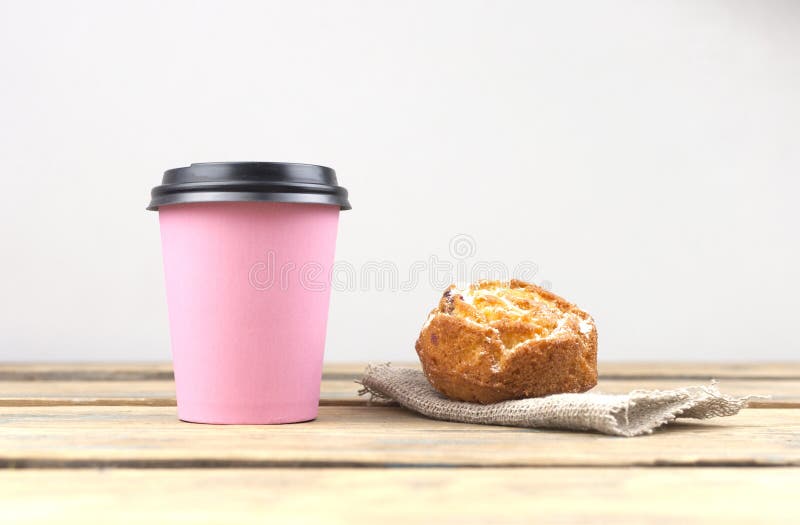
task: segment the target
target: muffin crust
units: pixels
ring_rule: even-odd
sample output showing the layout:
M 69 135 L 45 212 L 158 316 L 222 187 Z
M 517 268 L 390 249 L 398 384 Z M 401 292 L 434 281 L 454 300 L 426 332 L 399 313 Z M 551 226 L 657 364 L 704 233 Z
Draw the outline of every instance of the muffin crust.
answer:
M 505 400 L 589 390 L 597 384 L 597 331 L 592 317 L 564 299 L 538 286 L 517 280 L 508 281 L 480 281 L 462 289 L 452 285 L 445 291 L 438 305 L 430 314 L 416 342 L 416 350 L 428 380 L 439 392 L 451 399 L 488 404 Z

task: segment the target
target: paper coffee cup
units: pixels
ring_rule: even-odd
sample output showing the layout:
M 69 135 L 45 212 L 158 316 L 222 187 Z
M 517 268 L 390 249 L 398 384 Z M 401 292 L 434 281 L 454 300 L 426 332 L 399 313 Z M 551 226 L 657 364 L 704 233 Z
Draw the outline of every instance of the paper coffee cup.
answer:
M 282 163 L 203 163 L 166 171 L 161 185 L 153 189 L 149 209 L 159 211 L 171 340 L 179 418 L 189 422 L 227 424 L 277 424 L 311 420 L 317 416 L 328 311 L 331 268 L 333 264 L 339 210 L 350 209 L 346 190 L 338 185 L 334 170 L 322 166 Z

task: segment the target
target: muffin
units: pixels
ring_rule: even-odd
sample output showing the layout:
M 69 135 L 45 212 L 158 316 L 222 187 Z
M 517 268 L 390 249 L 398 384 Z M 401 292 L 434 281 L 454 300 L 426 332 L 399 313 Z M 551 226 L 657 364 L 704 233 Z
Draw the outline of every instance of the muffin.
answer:
M 462 289 L 452 285 L 445 291 L 438 305 L 430 314 L 422 329 L 416 344 L 416 350 L 427 378 L 434 388 L 450 399 L 487 404 L 507 400 L 589 390 L 597 384 L 597 330 L 591 316 L 566 300 L 538 286 L 517 280 L 506 281 L 478 281 Z

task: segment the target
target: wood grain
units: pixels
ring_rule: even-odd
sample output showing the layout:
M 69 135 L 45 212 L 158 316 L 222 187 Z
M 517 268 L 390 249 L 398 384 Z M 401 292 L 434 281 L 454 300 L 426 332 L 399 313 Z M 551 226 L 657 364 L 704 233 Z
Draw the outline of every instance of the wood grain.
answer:
M 706 523 L 800 522 L 800 409 L 800 388 L 800 364 L 602 364 L 599 390 L 614 393 L 640 388 L 669 389 L 719 379 L 721 391 L 735 395 L 768 394 L 774 399 L 755 402 L 772 409 L 749 408 L 736 416 L 702 421 L 682 420 L 649 436 L 627 439 L 591 434 L 458 424 L 430 420 L 396 407 L 370 406 L 356 394 L 364 364 L 326 364 L 319 419 L 306 424 L 271 426 L 211 426 L 178 422 L 170 364 L 0 364 L 0 523 L 209 523 L 350 523 L 357 520 L 385 524 L 424 522 L 465 525 L 472 523 Z
M 800 379 L 800 361 L 780 363 L 721 363 L 649 362 L 600 362 L 599 371 L 602 378 L 662 378 L 707 380 L 729 378 L 770 379 L 780 378 L 789 379 Z M 0 381 L 29 381 L 58 380 L 65 381 L 168 380 L 173 378 L 171 364 L 167 362 L 152 363 L 0 363 Z M 360 377 L 364 369 L 365 363 L 325 363 L 323 374 L 330 379 L 350 379 Z M 400 366 L 419 366 L 416 361 L 394 363 Z
M 646 378 L 706 380 L 731 378 L 754 379 L 800 379 L 800 361 L 767 363 L 761 362 L 607 362 L 599 361 L 598 370 L 601 379 L 637 379 Z M 358 377 L 363 373 L 364 363 L 334 363 L 325 365 L 328 376 L 347 377 Z M 400 366 L 419 367 L 419 363 L 415 361 L 392 363 Z
M 54 381 L 0 381 L 0 406 L 172 406 L 176 406 L 175 387 L 173 380 L 115 381 Z M 321 405 L 366 405 L 367 400 L 357 394 L 361 386 L 351 379 L 339 380 L 324 379 L 321 386 Z
M 170 362 L 139 363 L 109 363 L 87 362 L 73 362 L 71 363 L 0 363 L 0 381 L 118 381 L 173 380 L 172 366 Z
M 49 406 L 72 405 L 122 406 L 176 406 L 174 383 L 170 380 L 148 380 L 139 381 L 0 381 L 0 406 Z M 769 380 L 747 379 L 722 379 L 719 384 L 722 391 L 728 394 L 740 396 L 755 394 L 772 396 L 771 399 L 759 399 L 752 402 L 751 406 L 761 408 L 800 408 L 800 380 L 775 379 Z M 602 379 L 595 390 L 610 393 L 626 393 L 636 389 L 669 389 L 708 383 L 707 381 L 684 379 Z M 357 395 L 361 386 L 352 379 L 326 379 L 322 381 L 321 396 L 321 405 L 365 405 L 367 400 Z
M 23 468 L 116 466 L 155 467 L 213 466 L 218 467 L 255 466 L 513 466 L 772 465 L 800 465 L 800 409 L 749 409 L 733 417 L 701 421 L 683 420 L 650 436 L 628 439 L 589 434 L 461 424 L 433 421 L 396 407 L 321 407 L 318 420 L 306 424 L 267 426 L 214 426 L 180 423 L 173 407 L 4 407 L 0 409 L 0 466 Z
M 225 524 L 300 523 L 380 523 L 384 525 L 418 523 L 465 525 L 491 523 L 515 524 L 544 523 L 686 524 L 693 523 L 799 523 L 800 509 L 796 499 L 800 488 L 800 468 L 769 469 L 713 468 L 688 470 L 683 468 L 620 468 L 598 469 L 569 468 L 525 469 L 299 469 L 10 471 L 0 472 L 0 522 L 36 524 L 96 522 L 122 524 L 161 523 Z
M 800 379 L 800 361 L 767 363 L 761 362 L 661 362 L 601 362 L 598 367 L 599 375 L 604 378 L 657 378 L 696 379 L 700 380 L 709 379 L 741 378 L 758 379 Z

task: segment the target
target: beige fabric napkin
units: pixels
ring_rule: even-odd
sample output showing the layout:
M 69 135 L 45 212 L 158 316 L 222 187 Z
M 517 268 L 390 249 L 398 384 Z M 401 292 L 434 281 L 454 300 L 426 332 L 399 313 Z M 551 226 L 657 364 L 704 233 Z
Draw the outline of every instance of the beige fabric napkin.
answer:
M 434 390 L 420 370 L 392 366 L 388 364 L 370 364 L 360 382 L 364 388 L 359 394 L 370 394 L 373 400 L 385 401 L 392 400 L 406 408 L 434 419 L 456 422 L 580 431 L 594 431 L 616 436 L 632 437 L 652 433 L 654 429 L 674 421 L 677 417 L 701 419 L 734 415 L 747 405 L 748 399 L 761 396 L 733 397 L 721 394 L 714 383 L 709 386 L 695 386 L 672 390 L 638 390 L 625 394 L 582 393 L 578 394 L 562 394 L 502 402 L 487 405 L 449 400 Z

